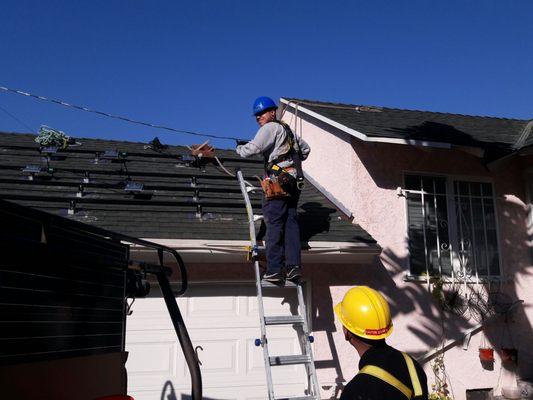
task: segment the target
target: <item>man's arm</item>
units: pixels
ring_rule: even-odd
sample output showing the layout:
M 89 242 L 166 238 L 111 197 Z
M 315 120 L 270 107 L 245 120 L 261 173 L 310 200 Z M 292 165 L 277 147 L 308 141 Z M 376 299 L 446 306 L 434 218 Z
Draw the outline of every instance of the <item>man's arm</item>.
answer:
M 275 141 L 275 126 L 269 123 L 261 127 L 258 131 L 254 139 L 246 144 L 236 146 L 236 151 L 241 157 L 246 158 L 255 155 L 261 154 L 269 148 L 274 145 Z

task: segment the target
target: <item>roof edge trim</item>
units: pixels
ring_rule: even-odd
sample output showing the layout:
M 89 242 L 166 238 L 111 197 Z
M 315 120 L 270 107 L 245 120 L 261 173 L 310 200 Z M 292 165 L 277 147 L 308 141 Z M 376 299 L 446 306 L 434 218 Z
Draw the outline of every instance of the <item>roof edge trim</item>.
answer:
M 353 219 L 353 215 L 351 211 L 346 207 L 331 193 L 328 191 L 306 172 L 304 170 L 304 175 L 307 180 L 314 186 L 330 201 L 343 213 L 351 220 Z
M 526 125 L 523 130 L 520 136 L 516 142 L 513 146 L 514 149 L 520 149 L 525 143 L 531 134 L 531 133 L 533 129 L 533 120 L 530 120 Z
M 352 136 L 360 140 L 367 142 L 385 143 L 429 147 L 449 149 L 451 148 L 451 144 L 442 142 L 408 140 L 395 138 L 383 137 L 379 138 L 375 137 L 370 137 L 358 131 L 348 127 L 322 115 L 308 109 L 302 106 L 297 102 L 287 100 L 281 97 L 279 102 L 294 108 L 296 104 L 298 110 L 303 112 L 327 124 L 347 133 Z

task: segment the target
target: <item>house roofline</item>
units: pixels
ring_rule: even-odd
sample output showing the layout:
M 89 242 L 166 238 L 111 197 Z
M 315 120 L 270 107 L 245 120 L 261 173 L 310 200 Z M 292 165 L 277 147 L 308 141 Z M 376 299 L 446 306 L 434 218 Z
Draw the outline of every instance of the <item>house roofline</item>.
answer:
M 410 140 L 396 138 L 380 137 L 370 137 L 361 132 L 346 126 L 313 111 L 301 105 L 300 103 L 280 98 L 280 102 L 288 107 L 292 107 L 309 115 L 356 138 L 362 141 L 368 142 L 381 143 L 397 144 L 417 146 L 450 149 L 453 146 L 449 143 L 428 141 Z

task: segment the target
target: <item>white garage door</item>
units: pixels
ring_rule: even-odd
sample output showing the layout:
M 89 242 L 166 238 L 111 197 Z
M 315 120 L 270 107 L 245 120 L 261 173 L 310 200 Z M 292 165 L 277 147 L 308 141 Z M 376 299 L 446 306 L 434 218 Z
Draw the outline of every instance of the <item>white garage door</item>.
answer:
M 194 346 L 201 346 L 203 351 L 199 350 L 205 400 L 246 400 L 267 398 L 266 383 L 262 349 L 254 346 L 254 339 L 260 336 L 259 322 L 255 286 L 251 284 L 206 284 L 191 286 L 185 297 L 179 298 L 178 302 Z M 128 373 L 128 393 L 138 400 L 181 400 L 190 399 L 190 380 L 187 367 L 160 292 L 152 288 L 151 297 L 136 300 L 132 308 L 134 313 L 127 319 L 126 349 L 130 354 L 126 365 Z M 303 395 L 306 386 L 305 369 L 303 365 L 273 367 L 276 396 Z M 296 332 L 292 326 L 268 326 L 269 347 L 271 355 L 302 354 Z M 265 290 L 265 315 L 285 315 L 296 314 L 296 291 L 292 289 Z

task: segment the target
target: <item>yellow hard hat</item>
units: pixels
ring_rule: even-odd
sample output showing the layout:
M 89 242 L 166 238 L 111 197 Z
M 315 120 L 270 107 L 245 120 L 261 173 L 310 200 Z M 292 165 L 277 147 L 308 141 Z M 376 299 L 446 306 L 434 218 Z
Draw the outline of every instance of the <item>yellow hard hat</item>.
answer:
M 351 332 L 356 335 L 364 338 L 377 340 L 386 338 L 392 333 L 393 327 L 391 316 L 388 304 L 384 297 L 378 291 L 366 286 L 357 286 L 348 290 L 341 302 L 334 307 L 334 311 L 344 326 Z

